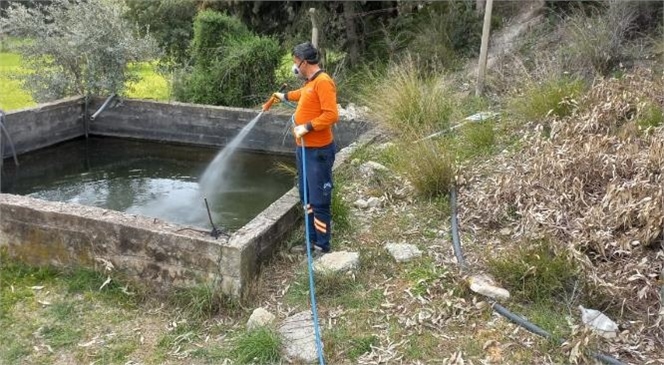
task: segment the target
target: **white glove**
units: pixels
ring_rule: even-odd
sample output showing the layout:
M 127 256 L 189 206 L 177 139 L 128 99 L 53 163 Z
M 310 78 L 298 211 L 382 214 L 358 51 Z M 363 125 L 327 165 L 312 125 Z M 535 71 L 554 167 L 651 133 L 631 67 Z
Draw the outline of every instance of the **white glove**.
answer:
M 299 139 L 309 132 L 306 125 L 298 125 L 293 129 L 293 133 L 297 139 Z
M 275 97 L 281 101 L 284 101 L 285 99 L 285 94 L 280 92 L 275 92 L 274 94 L 273 92 L 273 97 Z

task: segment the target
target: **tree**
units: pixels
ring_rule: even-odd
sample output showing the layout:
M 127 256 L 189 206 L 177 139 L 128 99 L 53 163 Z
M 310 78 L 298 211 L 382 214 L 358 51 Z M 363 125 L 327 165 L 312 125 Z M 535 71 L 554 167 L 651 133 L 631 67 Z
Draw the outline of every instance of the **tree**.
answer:
M 122 7 L 113 1 L 101 0 L 55 0 L 49 5 L 39 4 L 35 7 L 29 8 L 21 4 L 12 4 L 6 11 L 6 17 L 0 20 L 0 29 L 9 34 L 30 39 L 18 48 L 29 69 L 34 71 L 24 76 L 24 84 L 38 102 L 47 101 L 67 96 L 90 94 L 102 95 L 120 92 L 127 81 L 135 81 L 137 77 L 128 72 L 128 63 L 155 58 L 160 53 L 155 41 L 150 36 L 138 37 L 135 27 L 122 17 Z

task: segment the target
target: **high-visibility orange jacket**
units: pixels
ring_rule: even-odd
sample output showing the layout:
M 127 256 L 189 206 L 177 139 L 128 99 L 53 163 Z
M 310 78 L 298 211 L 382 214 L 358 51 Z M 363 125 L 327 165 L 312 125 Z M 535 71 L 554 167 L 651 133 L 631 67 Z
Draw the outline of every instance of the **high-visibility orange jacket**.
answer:
M 333 142 L 332 126 L 337 122 L 339 117 L 336 94 L 336 87 L 334 81 L 328 74 L 321 71 L 305 83 L 303 87 L 297 90 L 291 91 L 285 94 L 285 99 L 292 101 L 298 101 L 294 116 L 295 125 L 307 125 L 309 131 L 304 137 L 304 142 L 306 147 L 321 147 L 326 146 Z M 296 143 L 300 145 L 301 141 L 296 139 Z

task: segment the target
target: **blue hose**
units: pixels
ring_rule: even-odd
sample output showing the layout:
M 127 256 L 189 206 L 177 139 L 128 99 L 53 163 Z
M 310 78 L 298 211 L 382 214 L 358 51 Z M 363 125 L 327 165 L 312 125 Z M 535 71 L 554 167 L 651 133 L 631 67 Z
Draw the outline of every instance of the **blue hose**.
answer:
M 320 365 L 325 365 L 322 346 L 316 301 L 315 292 L 315 286 L 313 272 L 313 261 L 311 249 L 311 243 L 309 237 L 309 214 L 307 213 L 308 199 L 308 193 L 306 176 L 306 152 L 304 140 L 304 137 L 301 137 L 302 167 L 303 200 L 304 204 L 305 225 L 306 245 L 308 265 L 309 283 L 309 287 L 313 317 L 317 351 Z M 292 116 L 291 120 L 294 125 L 294 119 Z

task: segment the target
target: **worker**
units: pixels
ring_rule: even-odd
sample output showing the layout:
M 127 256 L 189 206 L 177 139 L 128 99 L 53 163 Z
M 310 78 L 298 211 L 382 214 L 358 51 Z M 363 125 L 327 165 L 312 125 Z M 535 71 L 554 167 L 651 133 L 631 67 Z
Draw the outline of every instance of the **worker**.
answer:
M 297 77 L 304 81 L 304 85 L 299 89 L 284 93 L 275 93 L 274 96 L 280 100 L 298 102 L 293 118 L 294 127 L 293 132 L 296 142 L 296 162 L 298 173 L 298 185 L 301 202 L 305 203 L 303 180 L 303 162 L 306 164 L 307 200 L 308 204 L 305 208 L 308 215 L 308 225 L 309 239 L 315 252 L 329 253 L 331 249 L 331 202 L 333 185 L 332 170 L 335 159 L 336 148 L 332 128 L 338 120 L 339 114 L 337 105 L 336 86 L 334 80 L 319 67 L 319 52 L 309 41 L 294 47 L 292 52 L 293 62 L 293 71 Z M 306 250 L 306 246 L 299 245 L 292 248 L 292 252 Z M 305 149 L 303 160 L 302 145 Z

